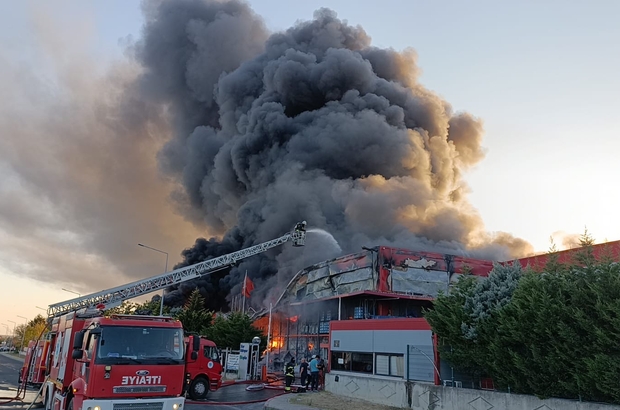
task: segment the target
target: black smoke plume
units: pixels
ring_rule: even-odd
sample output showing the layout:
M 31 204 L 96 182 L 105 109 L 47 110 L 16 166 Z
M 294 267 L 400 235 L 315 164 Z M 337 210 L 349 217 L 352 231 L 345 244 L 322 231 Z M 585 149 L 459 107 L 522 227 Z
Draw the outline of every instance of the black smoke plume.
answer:
M 358 251 L 362 245 L 389 244 L 411 248 L 440 249 L 506 259 L 525 250 L 529 244 L 505 234 L 492 235 L 484 231 L 481 219 L 466 199 L 468 189 L 461 173 L 483 158 L 481 121 L 466 113 L 454 113 L 449 104 L 419 84 L 415 52 L 375 48 L 362 27 L 349 25 L 329 9 L 318 10 L 311 21 L 301 22 L 283 32 L 268 34 L 261 19 L 244 2 L 187 0 L 145 4 L 145 32 L 133 51 L 145 70 L 136 85 L 145 98 L 167 106 L 175 135 L 160 153 L 160 164 L 165 173 L 183 182 L 183 190 L 173 196 L 189 217 L 203 219 L 212 230 L 222 235 L 220 240 L 198 239 L 193 247 L 183 252 L 186 265 L 236 250 L 280 236 L 301 220 L 332 233 L 344 252 Z M 298 268 L 334 256 L 338 251 L 325 245 L 320 236 L 309 234 L 309 245 L 302 251 L 285 247 L 254 257 L 229 270 L 182 286 L 167 295 L 167 304 L 179 305 L 194 286 L 200 286 L 213 309 L 225 308 L 227 297 L 239 291 L 245 270 L 256 283 L 255 304 L 274 297 Z

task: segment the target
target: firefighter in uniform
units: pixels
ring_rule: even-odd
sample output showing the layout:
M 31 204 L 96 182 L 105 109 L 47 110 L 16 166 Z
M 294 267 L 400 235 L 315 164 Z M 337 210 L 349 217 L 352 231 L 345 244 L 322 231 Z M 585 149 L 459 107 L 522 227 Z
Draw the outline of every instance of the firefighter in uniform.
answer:
M 285 369 L 285 391 L 290 393 L 291 389 L 291 385 L 293 382 L 295 378 L 294 370 L 295 366 L 295 359 L 293 358 L 292 357 L 290 362 L 286 364 Z

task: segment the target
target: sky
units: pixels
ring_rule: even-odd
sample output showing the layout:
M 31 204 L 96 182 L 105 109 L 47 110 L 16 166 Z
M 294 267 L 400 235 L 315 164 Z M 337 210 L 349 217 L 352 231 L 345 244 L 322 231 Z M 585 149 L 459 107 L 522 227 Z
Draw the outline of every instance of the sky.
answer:
M 137 68 L 124 63 L 125 46 L 140 37 L 143 20 L 139 1 L 115 0 L 103 2 L 60 1 L 52 8 L 45 2 L 0 2 L 0 131 L 0 232 L 0 334 L 40 313 L 50 304 L 85 294 L 163 272 L 166 255 L 136 246 L 140 242 L 169 253 L 168 268 L 181 260 L 180 251 L 192 245 L 196 237 L 211 235 L 201 224 L 182 216 L 168 199 L 176 184 L 159 173 L 156 156 L 167 137 L 155 123 L 148 129 L 111 130 L 104 117 L 123 114 L 107 110 L 120 91 L 112 86 L 131 78 Z M 464 110 L 484 121 L 486 157 L 465 174 L 471 204 L 479 211 L 488 232 L 503 231 L 530 242 L 537 252 L 548 250 L 552 235 L 561 249 L 587 228 L 598 242 L 620 240 L 620 220 L 612 216 L 620 203 L 614 180 L 620 173 L 619 151 L 620 69 L 620 3 L 613 1 L 525 1 L 508 3 L 492 1 L 306 1 L 295 4 L 284 0 L 249 1 L 271 31 L 285 30 L 299 20 L 311 19 L 315 10 L 328 6 L 353 25 L 360 24 L 378 48 L 414 49 L 422 72 L 419 82 L 449 102 L 457 111 Z M 132 161 L 117 163 L 110 154 L 125 152 Z M 139 144 L 128 146 L 125 141 L 127 135 L 140 134 Z

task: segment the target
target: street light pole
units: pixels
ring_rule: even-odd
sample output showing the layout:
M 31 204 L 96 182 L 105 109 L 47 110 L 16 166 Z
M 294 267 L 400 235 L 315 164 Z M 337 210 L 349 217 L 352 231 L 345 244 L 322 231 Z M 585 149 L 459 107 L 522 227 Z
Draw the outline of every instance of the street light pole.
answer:
M 8 321 L 12 323 L 13 323 L 13 330 L 11 340 L 11 347 L 14 347 L 14 340 L 15 332 L 16 322 L 11 320 L 6 320 Z
M 78 295 L 80 298 L 81 296 L 81 294 L 77 292 L 67 289 L 63 288 L 60 288 L 64 291 Z
M 20 353 L 23 349 L 23 348 L 25 337 L 26 330 L 27 328 L 28 318 L 18 315 L 16 315 L 17 317 L 25 319 L 25 323 L 23 331 L 21 344 L 20 349 Z
M 139 246 L 158 252 L 166 255 L 165 270 L 164 274 L 165 273 L 167 273 L 168 269 L 168 260 L 169 254 L 166 252 L 146 245 L 142 243 L 138 243 L 138 247 Z M 160 311 L 159 316 L 163 316 L 164 297 L 165 293 L 165 289 L 166 288 L 162 289 L 162 293 L 160 307 Z

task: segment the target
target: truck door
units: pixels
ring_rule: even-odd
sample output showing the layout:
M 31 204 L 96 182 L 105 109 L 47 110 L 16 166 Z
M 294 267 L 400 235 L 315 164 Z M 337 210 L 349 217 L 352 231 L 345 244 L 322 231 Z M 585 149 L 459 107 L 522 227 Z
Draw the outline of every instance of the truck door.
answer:
M 94 356 L 94 349 L 96 342 L 96 336 L 89 331 L 87 331 L 84 338 L 85 342 L 84 345 L 85 361 L 80 364 L 80 372 L 86 383 L 90 382 L 89 381 L 90 369 L 90 364 Z
M 68 352 L 70 349 L 71 331 L 71 327 L 63 332 L 63 338 L 64 336 L 63 344 L 61 349 L 60 370 L 59 368 L 58 379 L 60 380 L 64 380 L 64 378 L 68 356 Z

